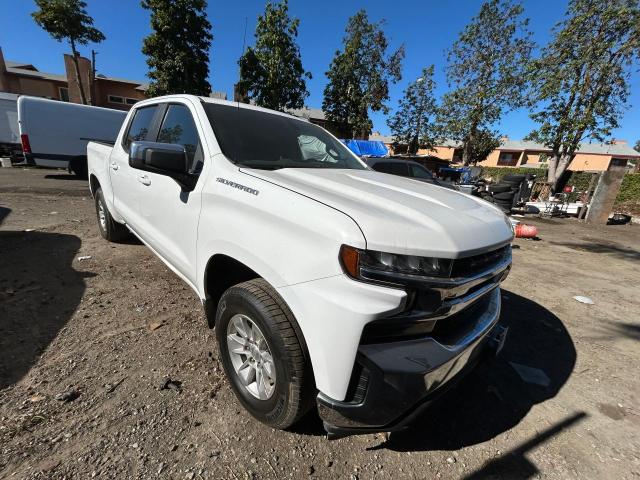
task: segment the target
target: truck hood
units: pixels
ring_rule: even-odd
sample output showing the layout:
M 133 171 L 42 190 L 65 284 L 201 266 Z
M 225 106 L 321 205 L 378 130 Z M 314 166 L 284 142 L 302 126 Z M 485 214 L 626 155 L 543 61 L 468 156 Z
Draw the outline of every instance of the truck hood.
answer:
M 455 191 L 411 179 L 368 170 L 316 169 L 283 169 L 271 171 L 241 168 L 242 172 L 280 186 L 319 201 L 350 216 L 362 230 L 368 249 L 392 253 L 449 258 L 454 258 L 471 255 L 503 245 L 512 239 L 511 223 L 502 212 L 483 200 Z

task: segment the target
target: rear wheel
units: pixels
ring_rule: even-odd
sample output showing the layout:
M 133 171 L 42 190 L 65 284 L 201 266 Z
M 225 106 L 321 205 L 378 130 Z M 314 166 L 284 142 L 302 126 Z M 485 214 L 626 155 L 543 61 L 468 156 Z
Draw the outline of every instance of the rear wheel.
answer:
M 294 328 L 295 320 L 292 313 L 277 292 L 264 279 L 255 279 L 229 288 L 223 295 L 217 309 L 215 326 L 222 364 L 236 396 L 249 413 L 262 422 L 275 428 L 284 429 L 290 427 L 306 413 L 312 404 L 314 389 L 314 384 L 310 367 L 305 357 L 303 348 Z
M 118 242 L 126 239 L 129 235 L 127 228 L 113 219 L 107 207 L 101 187 L 95 191 L 95 202 L 96 212 L 100 234 L 105 239 L 111 242 Z

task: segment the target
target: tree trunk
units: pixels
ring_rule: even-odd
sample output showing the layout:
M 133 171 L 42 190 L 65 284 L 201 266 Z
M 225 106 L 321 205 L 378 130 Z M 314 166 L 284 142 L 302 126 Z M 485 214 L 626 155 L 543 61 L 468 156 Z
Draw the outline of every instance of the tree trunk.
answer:
M 75 43 L 72 39 L 70 42 L 72 51 L 72 57 L 75 68 L 77 82 L 79 89 L 82 104 L 87 105 L 87 101 L 81 78 L 78 60 L 78 53 L 75 47 Z
M 549 163 L 547 179 L 551 184 L 552 193 L 556 193 L 559 181 L 571 162 L 572 155 L 566 154 L 554 154 L 551 160 Z
M 417 152 L 419 148 L 419 142 L 417 137 L 413 137 L 409 143 L 407 153 L 411 155 L 415 155 Z
M 463 148 L 462 161 L 463 159 L 463 165 L 467 166 L 472 162 L 471 153 L 471 147 L 475 139 L 476 126 L 472 126 L 469 132 L 469 134 L 464 143 Z

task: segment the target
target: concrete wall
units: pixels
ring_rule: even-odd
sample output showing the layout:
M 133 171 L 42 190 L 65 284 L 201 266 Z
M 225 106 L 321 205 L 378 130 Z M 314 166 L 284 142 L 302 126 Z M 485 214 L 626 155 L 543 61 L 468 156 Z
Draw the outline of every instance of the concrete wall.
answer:
M 69 101 L 73 103 L 82 103 L 79 85 L 77 79 L 78 79 L 75 66 L 72 55 L 64 54 L 64 60 L 65 68 L 69 91 Z M 93 99 L 92 72 L 92 67 L 91 62 L 87 58 L 80 56 L 77 57 L 82 84 L 86 99 L 88 104 L 94 104 Z

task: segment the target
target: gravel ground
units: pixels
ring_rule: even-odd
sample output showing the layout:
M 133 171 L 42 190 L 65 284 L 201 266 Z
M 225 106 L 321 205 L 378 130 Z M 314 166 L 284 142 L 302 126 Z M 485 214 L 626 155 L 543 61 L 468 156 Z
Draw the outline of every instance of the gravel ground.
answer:
M 571 219 L 553 220 L 526 219 L 540 228 L 540 241 L 515 240 L 513 272 L 504 284 L 502 321 L 510 327 L 508 342 L 499 357 L 481 365 L 423 415 L 412 430 L 390 435 L 363 435 L 328 442 L 313 411 L 291 432 L 276 431 L 258 423 L 240 408 L 223 375 L 213 332 L 208 329 L 197 297 L 143 245 L 136 243 L 113 245 L 100 239 L 87 185 L 60 171 L 0 169 L 0 478 L 56 479 L 87 478 L 322 478 L 366 479 L 373 478 L 640 478 L 640 332 L 640 226 L 590 227 Z M 576 295 L 589 296 L 595 303 L 587 306 L 571 298 Z

